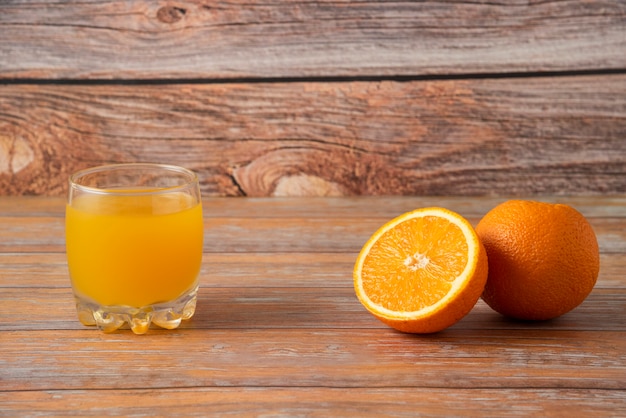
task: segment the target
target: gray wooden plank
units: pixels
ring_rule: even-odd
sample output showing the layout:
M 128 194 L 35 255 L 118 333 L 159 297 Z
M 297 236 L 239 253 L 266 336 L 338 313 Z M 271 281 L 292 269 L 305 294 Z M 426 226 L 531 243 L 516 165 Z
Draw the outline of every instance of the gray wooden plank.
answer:
M 41 7 L 41 3 L 14 0 L 0 4 L 0 30 L 3 40 L 0 44 L 0 78 L 87 79 L 165 79 L 192 78 L 385 76 L 596 70 L 625 68 L 626 6 L 620 0 L 592 1 L 529 2 L 520 0 L 504 2 L 367 2 L 239 1 L 210 3 L 187 0 L 169 4 L 142 0 L 74 1 L 56 2 L 53 7 Z

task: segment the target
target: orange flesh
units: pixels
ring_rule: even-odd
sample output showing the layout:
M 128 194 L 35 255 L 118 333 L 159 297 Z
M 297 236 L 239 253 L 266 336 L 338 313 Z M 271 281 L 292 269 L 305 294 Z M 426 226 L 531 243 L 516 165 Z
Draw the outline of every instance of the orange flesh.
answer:
M 427 216 L 405 220 L 383 234 L 373 245 L 363 263 L 362 278 L 364 291 L 373 302 L 389 310 L 409 312 L 416 311 L 433 305 L 443 298 L 451 289 L 454 281 L 463 271 L 467 264 L 468 246 L 462 230 L 456 225 L 441 217 Z

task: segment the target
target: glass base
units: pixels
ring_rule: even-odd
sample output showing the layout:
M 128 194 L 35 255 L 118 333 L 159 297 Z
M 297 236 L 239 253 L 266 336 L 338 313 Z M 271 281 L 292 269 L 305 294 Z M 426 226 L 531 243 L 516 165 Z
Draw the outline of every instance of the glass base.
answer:
M 195 312 L 198 287 L 197 285 L 175 300 L 138 308 L 127 306 L 102 306 L 92 301 L 75 295 L 76 307 L 79 319 L 82 324 L 89 326 L 97 326 L 101 331 L 109 333 L 128 325 L 134 334 L 143 334 L 147 332 L 151 323 L 166 329 L 174 329 L 178 327 L 182 320 L 190 319 Z

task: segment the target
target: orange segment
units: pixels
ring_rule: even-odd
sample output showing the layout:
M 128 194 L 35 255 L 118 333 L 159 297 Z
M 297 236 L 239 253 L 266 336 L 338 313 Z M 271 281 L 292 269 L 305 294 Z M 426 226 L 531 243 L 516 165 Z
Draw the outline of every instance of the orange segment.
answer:
M 443 208 L 424 208 L 403 214 L 387 223 L 374 233 L 361 250 L 354 268 L 354 285 L 357 296 L 366 309 L 382 321 L 403 332 L 427 333 L 439 331 L 457 322 L 471 310 L 482 292 L 487 278 L 487 261 L 485 251 L 468 221 L 458 214 Z

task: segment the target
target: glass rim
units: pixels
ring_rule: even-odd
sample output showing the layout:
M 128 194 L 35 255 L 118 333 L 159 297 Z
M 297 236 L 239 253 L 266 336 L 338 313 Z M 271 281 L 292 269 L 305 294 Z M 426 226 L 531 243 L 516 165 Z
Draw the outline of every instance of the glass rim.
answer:
M 197 174 L 191 170 L 177 165 L 156 163 L 143 163 L 137 162 L 135 163 L 124 163 L 106 164 L 83 169 L 76 171 L 69 176 L 69 186 L 71 191 L 72 189 L 94 194 L 115 195 L 151 195 L 163 193 L 168 193 L 186 189 L 195 184 L 198 184 L 199 180 Z M 90 174 L 108 171 L 124 170 L 125 169 L 157 169 L 166 172 L 174 172 L 188 177 L 185 181 L 178 185 L 167 187 L 160 187 L 147 190 L 114 190 L 84 185 L 77 182 L 80 178 Z

